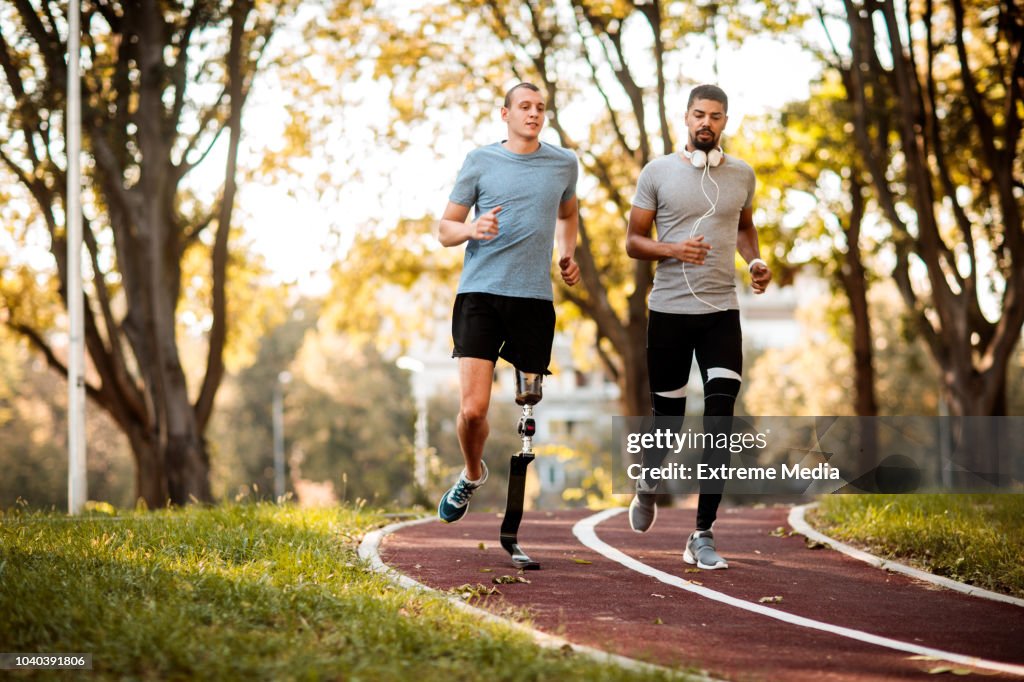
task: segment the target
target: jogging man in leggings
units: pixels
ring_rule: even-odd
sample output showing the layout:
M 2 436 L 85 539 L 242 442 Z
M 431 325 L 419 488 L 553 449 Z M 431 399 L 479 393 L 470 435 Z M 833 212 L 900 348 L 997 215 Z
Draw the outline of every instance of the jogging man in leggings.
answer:
M 683 151 L 653 160 L 641 172 L 630 215 L 627 236 L 627 252 L 632 258 L 657 261 L 654 284 L 648 303 L 650 310 L 647 343 L 648 368 L 654 416 L 678 429 L 682 425 L 691 360 L 695 353 L 705 388 L 705 429 L 727 429 L 742 382 L 742 341 L 735 283 L 735 251 L 747 261 L 755 293 L 764 293 L 772 274 L 759 255 L 758 235 L 751 216 L 756 174 L 748 164 L 721 151 L 720 140 L 727 121 L 728 100 L 724 91 L 713 85 L 700 85 L 690 93 L 685 118 L 687 141 Z M 712 528 L 721 498 L 721 488 L 701 483 L 695 529 L 687 539 L 683 560 L 704 569 L 728 568 L 727 562 L 717 553 Z M 637 491 L 629 511 L 630 526 L 637 532 L 649 531 L 656 518 L 655 481 L 637 480 Z M 728 452 L 707 448 L 701 460 L 716 465 L 728 462 Z M 662 451 L 645 451 L 644 466 L 659 466 L 666 453 Z M 657 225 L 657 238 L 652 237 L 653 225 Z
M 482 458 L 489 427 L 487 419 L 495 364 L 500 356 L 513 365 L 533 393 L 516 397 L 531 405 L 540 399 L 541 378 L 548 373 L 555 323 L 551 279 L 552 247 L 557 243 L 561 278 L 571 287 L 581 279 L 574 257 L 578 228 L 576 185 L 579 163 L 572 152 L 538 140 L 545 120 L 545 101 L 536 85 L 521 82 L 507 92 L 500 113 L 508 126 L 508 139 L 471 151 L 460 171 L 439 226 L 439 240 L 447 248 L 466 244 L 463 269 L 454 306 L 452 325 L 454 356 L 459 359 L 460 401 L 457 430 L 465 466 L 455 484 L 440 498 L 438 518 L 451 524 L 464 517 L 472 494 L 487 481 L 488 471 Z M 473 205 L 477 210 L 473 222 L 465 222 Z

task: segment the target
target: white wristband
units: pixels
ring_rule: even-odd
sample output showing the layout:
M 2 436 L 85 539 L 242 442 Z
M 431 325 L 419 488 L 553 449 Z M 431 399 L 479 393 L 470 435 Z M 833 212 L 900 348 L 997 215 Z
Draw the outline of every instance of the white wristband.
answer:
M 767 264 L 762 258 L 756 258 L 749 262 L 748 267 L 748 272 L 752 272 L 754 266 L 759 263 L 763 265 L 767 268 Z

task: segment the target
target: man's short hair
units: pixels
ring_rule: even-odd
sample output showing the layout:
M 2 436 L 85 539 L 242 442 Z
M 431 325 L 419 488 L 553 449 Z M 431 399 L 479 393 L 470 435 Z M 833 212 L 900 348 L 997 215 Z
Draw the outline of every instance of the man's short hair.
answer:
M 716 101 L 721 103 L 725 112 L 728 113 L 728 97 L 724 91 L 718 86 L 710 84 L 696 86 L 691 92 L 687 104 L 687 110 L 691 108 L 696 100 L 703 99 Z
M 521 82 L 509 89 L 505 95 L 504 99 L 503 108 L 510 108 L 512 100 L 512 95 L 517 89 L 524 88 L 540 93 L 540 89 L 534 84 L 526 82 Z

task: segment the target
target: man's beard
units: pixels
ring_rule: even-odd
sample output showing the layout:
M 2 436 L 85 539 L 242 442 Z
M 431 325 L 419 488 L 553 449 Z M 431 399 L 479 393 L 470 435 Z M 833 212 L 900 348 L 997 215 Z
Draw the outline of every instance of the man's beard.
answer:
M 718 141 L 712 132 L 710 140 L 701 140 L 696 134 L 692 138 L 692 143 L 695 148 L 706 153 L 718 147 Z

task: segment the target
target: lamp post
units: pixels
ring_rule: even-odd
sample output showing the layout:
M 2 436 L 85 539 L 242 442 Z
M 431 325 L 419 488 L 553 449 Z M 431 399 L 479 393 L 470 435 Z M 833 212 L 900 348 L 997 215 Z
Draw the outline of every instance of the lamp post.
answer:
M 283 400 L 284 386 L 291 382 L 292 377 L 289 371 L 282 371 L 278 375 L 274 385 L 272 407 L 273 454 L 274 466 L 274 500 L 281 500 L 285 494 L 285 459 L 284 436 L 284 411 Z
M 81 268 L 82 233 L 80 152 L 81 148 L 80 42 L 80 4 L 78 0 L 71 0 L 68 7 L 68 53 L 67 104 L 65 131 L 67 150 L 67 209 L 66 214 L 67 248 L 67 301 L 69 316 L 68 399 L 68 506 L 70 514 L 78 514 L 83 511 L 87 497 L 85 420 L 85 382 L 84 307 Z
M 412 372 L 412 384 L 415 401 L 416 415 L 414 438 L 414 482 L 420 491 L 425 491 L 427 484 L 428 428 L 427 388 L 422 374 L 425 368 L 424 362 L 409 356 L 400 356 L 396 362 L 397 367 Z

